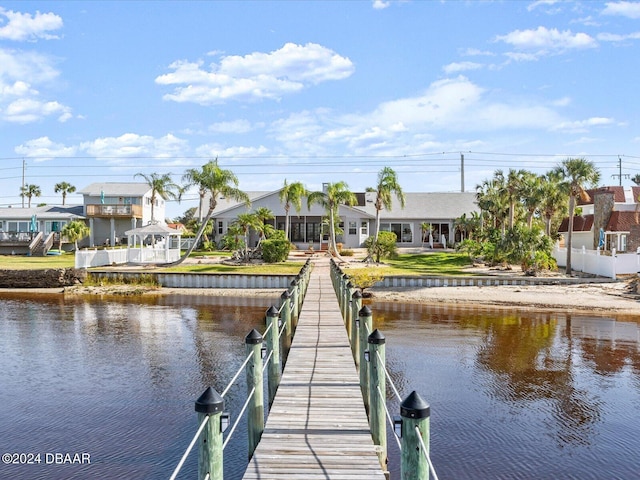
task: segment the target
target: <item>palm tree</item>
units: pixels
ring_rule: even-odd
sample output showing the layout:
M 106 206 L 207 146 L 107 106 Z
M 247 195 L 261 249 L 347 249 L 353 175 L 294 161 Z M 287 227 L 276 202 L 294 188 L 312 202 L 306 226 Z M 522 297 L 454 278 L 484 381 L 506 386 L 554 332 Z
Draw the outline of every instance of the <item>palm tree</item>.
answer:
M 54 189 L 54 193 L 62 193 L 62 205 L 65 206 L 66 198 L 67 194 L 73 193 L 76 191 L 76 187 L 72 185 L 65 181 L 55 184 Z
M 396 195 L 403 209 L 405 205 L 405 197 L 401 187 L 398 181 L 396 172 L 391 167 L 384 167 L 378 174 L 376 188 L 369 190 L 376 192 L 376 198 L 374 204 L 376 211 L 376 215 L 375 234 L 374 238 L 377 242 L 379 232 L 380 220 L 380 212 L 383 208 L 390 211 L 392 207 L 392 195 Z
M 289 232 L 290 226 L 290 219 L 289 212 L 292 205 L 298 214 L 300 213 L 302 206 L 302 197 L 308 196 L 308 192 L 305 187 L 301 182 L 295 182 L 288 184 L 286 178 L 283 187 L 280 191 L 279 195 L 280 201 L 284 203 L 285 217 L 285 238 L 290 241 L 290 236 Z
M 550 237 L 552 236 L 552 222 L 561 212 L 566 211 L 566 205 L 568 197 L 568 191 L 565 187 L 557 171 L 550 171 L 542 178 L 542 195 L 540 207 L 542 216 L 545 223 L 545 234 Z
M 258 221 L 254 229 L 259 234 L 258 247 L 264 238 L 272 233 L 275 228 L 271 225 L 266 222 L 275 218 L 274 214 L 269 208 L 265 207 L 259 207 L 254 213 Z
M 68 242 L 73 242 L 75 246 L 75 250 L 78 250 L 78 241 L 85 237 L 89 235 L 90 231 L 89 227 L 85 223 L 81 221 L 72 221 L 64 225 L 60 233 L 60 237 L 59 250 L 62 251 L 62 242 L 63 237 L 67 239 Z
M 589 197 L 585 189 L 586 186 L 596 186 L 600 179 L 600 173 L 593 163 L 583 158 L 567 158 L 554 171 L 561 179 L 569 193 L 569 220 L 566 250 L 566 274 L 571 276 L 571 256 L 574 216 L 575 208 L 578 197 L 588 201 Z
M 632 177 L 631 176 L 631 181 L 635 183 L 635 185 L 640 186 L 640 174 L 637 174 Z
M 532 229 L 534 215 L 540 208 L 544 196 L 543 183 L 543 177 L 537 175 L 531 172 L 526 171 L 522 178 L 521 191 L 521 200 L 527 212 L 527 222 L 528 228 Z
M 502 192 L 501 192 L 509 206 L 509 229 L 513 229 L 515 221 L 516 206 L 522 197 L 522 193 L 524 186 L 525 178 L 528 172 L 524 170 L 518 170 L 510 169 L 506 178 L 503 183 Z M 498 175 L 503 175 L 500 170 L 495 173 Z
M 180 186 L 174 183 L 170 174 L 159 174 L 154 172 L 149 175 L 138 173 L 134 177 L 142 177 L 144 179 L 151 189 L 151 223 L 155 222 L 154 213 L 154 208 L 158 196 L 166 200 L 169 199 L 179 199 L 181 190 Z
M 342 261 L 345 261 L 339 254 L 336 243 L 335 223 L 339 213 L 339 205 L 343 204 L 351 206 L 357 204 L 357 197 L 348 188 L 347 182 L 341 181 L 334 183 L 328 183 L 326 186 L 326 191 L 320 191 L 312 192 L 308 195 L 307 202 L 308 209 L 315 203 L 317 203 L 325 208 L 329 217 L 330 243 L 330 252 Z
M 41 197 L 41 190 L 39 186 L 32 184 L 26 184 L 20 188 L 20 196 L 24 198 L 25 196 L 28 200 L 28 208 L 31 208 L 31 203 L 32 197 Z
M 211 219 L 217 204 L 218 198 L 221 196 L 243 202 L 248 206 L 251 204 L 247 194 L 237 188 L 238 180 L 234 173 L 230 170 L 222 169 L 218 166 L 217 159 L 208 162 L 199 169 L 189 169 L 184 175 L 182 179 L 186 184 L 185 189 L 195 185 L 201 193 L 203 191 L 209 194 L 209 209 L 206 216 L 201 223 L 193 243 L 187 251 L 175 264 L 180 264 L 192 253 L 199 241 L 206 226 Z
M 252 229 L 256 230 L 260 228 L 260 220 L 256 213 L 241 213 L 243 214 L 238 214 L 236 219 L 233 224 L 238 227 L 244 237 L 244 249 L 243 262 L 250 262 L 249 245 L 249 234 Z

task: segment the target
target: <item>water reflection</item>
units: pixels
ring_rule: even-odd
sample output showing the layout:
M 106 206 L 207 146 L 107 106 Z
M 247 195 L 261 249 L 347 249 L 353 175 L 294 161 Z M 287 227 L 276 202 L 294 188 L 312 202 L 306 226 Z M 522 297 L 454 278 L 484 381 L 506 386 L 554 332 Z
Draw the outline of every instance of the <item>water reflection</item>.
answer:
M 371 307 L 374 313 L 374 325 L 386 335 L 389 366 L 404 395 L 418 390 L 432 405 L 432 455 L 448 478 L 636 478 L 640 463 L 634 452 L 639 447 L 640 421 L 637 414 L 640 406 L 638 328 L 637 317 L 620 319 L 553 313 L 494 310 L 374 302 Z M 399 474 L 397 465 L 392 456 L 393 469 Z

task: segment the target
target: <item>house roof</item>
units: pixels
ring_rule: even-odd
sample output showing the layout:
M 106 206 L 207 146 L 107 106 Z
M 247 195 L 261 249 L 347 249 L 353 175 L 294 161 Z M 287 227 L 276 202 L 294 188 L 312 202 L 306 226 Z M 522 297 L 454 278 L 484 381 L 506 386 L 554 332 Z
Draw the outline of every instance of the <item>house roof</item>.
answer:
M 591 230 L 593 226 L 594 216 L 592 213 L 591 215 L 575 216 L 574 215 L 573 232 L 587 232 Z M 557 232 L 564 233 L 568 233 L 568 227 L 569 219 L 567 216 L 562 222 Z
M 594 198 L 596 194 L 609 192 L 614 194 L 614 203 L 625 203 L 626 199 L 624 189 L 624 187 L 620 186 L 606 186 L 592 189 L 585 190 L 590 197 L 588 201 L 584 201 L 578 197 L 578 205 L 589 205 L 594 203 Z
M 63 206 L 44 206 L 28 208 L 0 208 L 0 219 L 7 220 L 30 220 L 34 214 L 38 220 L 59 220 L 84 219 L 82 205 L 67 205 Z
M 606 226 L 605 231 L 612 232 L 628 232 L 631 230 L 631 226 L 640 224 L 640 212 L 630 211 L 613 211 Z
M 89 196 L 100 196 L 102 192 L 107 196 L 118 196 L 141 197 L 148 193 L 151 189 L 147 183 L 137 182 L 97 182 L 91 184 L 78 192 L 78 193 Z
M 417 219 L 421 220 L 432 219 L 450 219 L 457 218 L 464 214 L 468 214 L 474 211 L 479 212 L 479 208 L 476 203 L 476 195 L 472 192 L 434 192 L 430 193 L 416 192 L 405 193 L 405 207 L 402 208 L 397 198 L 392 197 L 392 209 L 388 211 L 383 209 L 380 213 L 380 219 Z M 375 192 L 367 198 L 366 207 L 354 207 L 363 210 L 375 216 Z

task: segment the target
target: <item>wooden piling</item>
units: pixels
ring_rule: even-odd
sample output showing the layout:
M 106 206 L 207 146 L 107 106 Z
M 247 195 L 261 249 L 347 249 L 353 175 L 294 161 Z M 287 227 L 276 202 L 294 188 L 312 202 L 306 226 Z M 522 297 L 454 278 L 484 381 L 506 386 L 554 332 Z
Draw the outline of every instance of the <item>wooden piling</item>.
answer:
M 279 313 L 275 307 L 271 306 L 266 313 L 266 327 L 270 327 L 267 334 L 267 345 L 268 353 L 272 354 L 267 368 L 268 372 L 268 392 L 269 406 L 273 403 L 280 380 L 281 375 L 280 360 L 279 318 Z
M 429 449 L 430 423 L 430 407 L 420 396 L 417 392 L 413 391 L 401 404 L 402 431 L 401 446 L 401 480 L 429 480 L 429 465 L 421 448 L 416 428 L 417 426 L 428 453 Z
M 378 455 L 381 467 L 386 471 L 387 465 L 386 415 L 385 405 L 386 403 L 386 380 L 384 368 L 386 359 L 385 348 L 386 337 L 377 329 L 368 336 L 369 356 L 369 422 L 374 444 L 378 446 Z
M 264 430 L 264 406 L 263 383 L 263 365 L 261 348 L 262 348 L 263 337 L 257 330 L 253 329 L 247 336 L 245 340 L 247 354 L 252 354 L 251 359 L 246 366 L 247 392 L 248 396 L 255 387 L 252 398 L 248 405 L 247 416 L 248 446 L 248 457 L 251 459 Z
M 359 312 L 359 358 L 360 384 L 366 411 L 369 412 L 369 392 L 368 383 L 369 379 L 368 366 L 368 362 L 365 361 L 365 352 L 368 346 L 368 337 L 372 329 L 372 313 L 369 307 L 365 305 Z
M 198 414 L 198 421 L 200 426 L 207 416 L 209 418 L 199 438 L 198 455 L 198 478 L 204 478 L 208 475 L 211 480 L 223 480 L 223 439 L 220 424 L 220 418 L 224 408 L 224 400 L 212 387 L 208 387 L 202 395 L 195 401 L 195 409 Z

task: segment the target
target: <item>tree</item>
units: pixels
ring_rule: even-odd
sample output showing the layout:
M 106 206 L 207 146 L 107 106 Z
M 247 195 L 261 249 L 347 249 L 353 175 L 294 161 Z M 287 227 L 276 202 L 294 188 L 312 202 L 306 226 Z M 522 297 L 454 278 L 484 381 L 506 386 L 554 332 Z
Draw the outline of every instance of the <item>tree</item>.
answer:
M 64 206 L 66 202 L 66 198 L 67 194 L 73 193 L 76 191 L 76 187 L 72 185 L 65 181 L 55 184 L 54 189 L 54 193 L 62 193 L 62 205 Z
M 33 197 L 41 197 L 41 190 L 39 186 L 32 184 L 26 184 L 20 188 L 20 196 L 28 199 L 28 208 L 32 207 L 31 206 L 31 201 Z
M 270 220 L 273 220 L 275 217 L 273 213 L 269 208 L 265 207 L 259 207 L 254 213 L 257 219 L 256 225 L 254 228 L 259 235 L 258 246 L 259 246 L 265 238 L 270 236 L 274 229 L 273 225 L 266 223 Z
M 567 206 L 568 192 L 558 172 L 550 171 L 543 177 L 542 184 L 542 194 L 540 206 L 542 216 L 545 223 L 545 233 L 548 237 L 552 237 L 552 222 L 554 218 L 566 211 Z
M 284 203 L 285 217 L 285 237 L 290 241 L 290 234 L 289 230 L 290 224 L 290 216 L 289 214 L 291 206 L 295 207 L 296 212 L 300 213 L 302 206 L 302 197 L 308 196 L 308 192 L 305 187 L 301 182 L 295 182 L 288 184 L 286 178 L 283 187 L 280 191 L 279 195 L 280 201 Z
M 85 223 L 81 221 L 72 221 L 64 225 L 60 233 L 60 239 L 59 250 L 62 251 L 62 246 L 63 238 L 66 238 L 68 242 L 73 242 L 75 246 L 75 250 L 79 249 L 78 248 L 78 241 L 84 238 L 89 235 L 90 231 L 89 227 Z
M 561 180 L 569 194 L 569 208 L 568 213 L 569 217 L 566 247 L 566 274 L 571 276 L 571 256 L 574 216 L 577 199 L 580 198 L 586 200 L 590 199 L 584 187 L 597 185 L 600 179 L 600 173 L 593 163 L 583 158 L 567 158 L 555 170 L 555 174 L 557 174 Z
M 380 212 L 383 208 L 390 211 L 392 207 L 392 196 L 395 195 L 399 201 L 402 208 L 405 206 L 405 196 L 398 181 L 396 172 L 391 167 L 384 167 L 378 174 L 376 187 L 369 190 L 376 192 L 376 198 L 374 204 L 376 211 L 375 233 L 374 238 L 377 240 L 379 232 L 380 222 Z
M 169 174 L 159 174 L 154 172 L 149 175 L 138 173 L 134 177 L 142 177 L 152 190 L 151 195 L 151 223 L 155 222 L 154 213 L 154 209 L 158 195 L 165 200 L 170 199 L 178 199 L 180 196 L 181 189 L 179 185 L 175 184 Z
M 243 213 L 238 215 L 233 224 L 238 227 L 244 238 L 244 251 L 242 260 L 245 262 L 249 262 L 251 258 L 249 246 L 249 234 L 252 229 L 256 230 L 260 228 L 260 220 L 255 213 Z
M 638 186 L 640 186 L 640 174 L 637 174 L 632 177 L 631 176 L 631 181 L 635 183 Z
M 192 253 L 202 236 L 205 227 L 212 217 L 217 204 L 218 198 L 221 196 L 243 202 L 248 206 L 250 205 L 249 197 L 242 191 L 237 188 L 238 180 L 234 173 L 230 170 L 222 169 L 218 166 L 217 159 L 208 162 L 199 169 L 191 169 L 187 171 L 183 177 L 183 182 L 186 182 L 185 189 L 193 186 L 197 187 L 199 191 L 203 191 L 209 194 L 209 209 L 206 216 L 201 223 L 193 243 L 187 251 L 175 264 L 181 264 Z
M 343 204 L 351 206 L 357 204 L 357 197 L 348 188 L 347 182 L 340 181 L 339 182 L 327 184 L 326 191 L 321 191 L 311 192 L 308 196 L 307 201 L 309 209 L 315 202 L 325 208 L 329 219 L 330 241 L 330 252 L 344 262 L 338 251 L 336 243 L 336 230 L 335 223 L 339 215 L 339 206 Z

